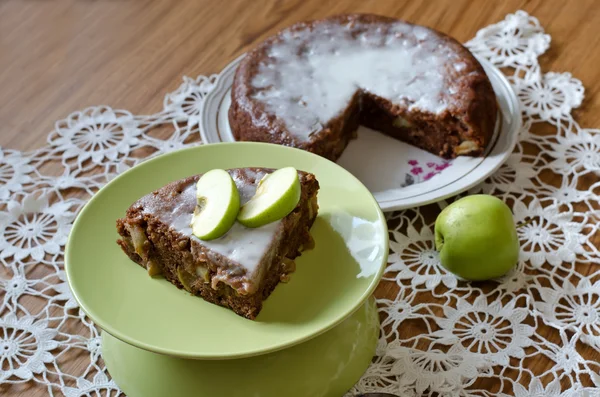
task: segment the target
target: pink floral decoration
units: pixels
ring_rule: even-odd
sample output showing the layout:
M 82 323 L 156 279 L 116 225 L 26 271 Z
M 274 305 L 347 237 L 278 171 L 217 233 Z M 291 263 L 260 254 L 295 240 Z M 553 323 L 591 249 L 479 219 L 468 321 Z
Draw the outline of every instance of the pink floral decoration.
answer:
M 418 175 L 422 173 L 423 171 L 421 167 L 415 167 L 411 169 L 411 173 L 414 175 Z
M 435 172 L 430 172 L 424 176 L 424 180 L 428 180 L 430 179 L 438 173 Z
M 446 162 L 436 166 L 435 168 L 437 171 L 441 171 L 449 167 L 450 165 L 450 163 Z

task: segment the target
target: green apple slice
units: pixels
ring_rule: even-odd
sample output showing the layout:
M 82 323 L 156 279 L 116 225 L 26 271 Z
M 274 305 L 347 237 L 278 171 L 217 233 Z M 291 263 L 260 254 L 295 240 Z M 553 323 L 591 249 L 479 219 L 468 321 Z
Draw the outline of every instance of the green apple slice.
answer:
M 245 204 L 242 207 L 237 218 L 240 223 L 245 226 L 251 228 L 259 227 L 270 223 L 285 217 L 296 207 L 300 199 L 301 189 L 297 170 L 292 167 L 286 167 L 275 171 L 267 175 L 259 182 L 255 195 Z
M 219 169 L 215 169 L 204 174 L 198 181 L 196 187 L 196 195 L 198 202 L 191 221 L 192 233 L 201 240 L 212 240 L 220 237 L 226 233 L 233 225 L 240 209 L 240 203 L 239 194 L 235 183 L 229 174 L 225 170 Z

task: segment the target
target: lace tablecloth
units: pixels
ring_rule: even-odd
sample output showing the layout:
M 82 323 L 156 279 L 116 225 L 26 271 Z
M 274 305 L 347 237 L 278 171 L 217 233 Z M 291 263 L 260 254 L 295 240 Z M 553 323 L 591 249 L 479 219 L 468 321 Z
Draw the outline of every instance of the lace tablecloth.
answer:
M 580 82 L 568 73 L 541 72 L 537 58 L 549 47 L 550 39 L 533 17 L 519 11 L 482 30 L 467 45 L 475 53 L 504 69 L 521 101 L 524 123 L 516 150 L 501 170 L 468 193 L 486 192 L 500 197 L 510 204 L 519 227 L 521 254 L 518 266 L 501 280 L 480 284 L 463 283 L 440 267 L 433 243 L 433 222 L 443 203 L 389 214 L 391 261 L 376 295 L 381 315 L 381 337 L 376 359 L 352 392 L 383 391 L 405 396 L 600 396 L 600 366 L 594 358 L 600 351 L 600 234 L 598 230 L 600 171 L 600 130 L 579 127 L 570 112 L 581 104 L 584 90 Z M 78 307 L 65 281 L 63 251 L 72 222 L 87 198 L 116 175 L 146 158 L 200 143 L 198 124 L 203 99 L 213 86 L 214 77 L 185 78 L 179 89 L 166 95 L 161 113 L 141 116 L 103 106 L 81 110 L 56 123 L 45 147 L 30 153 L 0 147 L 0 387 L 10 391 L 10 383 L 34 382 L 48 390 L 49 395 L 84 396 L 116 396 L 120 393 L 103 366 L 98 330 Z M 45 172 L 49 163 L 61 163 L 64 170 L 59 176 Z M 73 366 L 73 357 L 86 357 L 87 366 Z

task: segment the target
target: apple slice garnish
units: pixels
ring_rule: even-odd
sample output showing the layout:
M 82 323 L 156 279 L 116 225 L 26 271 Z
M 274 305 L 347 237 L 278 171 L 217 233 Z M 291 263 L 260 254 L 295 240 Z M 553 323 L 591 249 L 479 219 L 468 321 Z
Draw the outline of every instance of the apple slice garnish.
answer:
M 196 187 L 196 195 L 198 202 L 191 221 L 192 233 L 201 240 L 212 240 L 220 237 L 226 233 L 233 225 L 240 209 L 240 203 L 239 194 L 235 183 L 229 174 L 225 170 L 219 169 L 214 169 L 204 174 L 198 181 Z
M 250 228 L 256 228 L 273 222 L 283 218 L 289 214 L 297 205 L 300 199 L 301 189 L 297 170 L 291 166 L 274 171 L 273 173 L 265 175 L 259 183 L 255 194 L 247 203 L 242 206 L 238 215 L 237 220 L 243 225 Z

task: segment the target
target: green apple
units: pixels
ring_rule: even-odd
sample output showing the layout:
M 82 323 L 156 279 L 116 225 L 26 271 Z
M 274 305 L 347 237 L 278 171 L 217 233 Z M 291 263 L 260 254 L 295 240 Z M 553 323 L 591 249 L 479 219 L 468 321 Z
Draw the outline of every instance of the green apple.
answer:
M 233 225 L 240 209 L 240 204 L 239 193 L 235 184 L 229 173 L 221 169 L 214 169 L 204 174 L 197 182 L 196 189 L 197 205 L 191 221 L 192 233 L 201 240 L 212 240 L 220 237 L 226 233 Z
M 297 205 L 299 201 L 301 193 L 301 188 L 297 170 L 291 166 L 274 171 L 273 173 L 265 175 L 258 185 L 255 195 L 245 204 L 241 208 L 237 219 L 243 225 L 247 227 L 254 228 L 262 226 L 280 219 L 288 215 Z
M 442 265 L 451 272 L 464 279 L 471 280 L 486 280 L 502 276 L 515 266 L 518 260 L 519 252 L 519 241 L 511 210 L 503 201 L 493 196 L 481 194 L 468 196 L 458 200 L 447 207 L 440 213 L 435 222 L 435 245 L 440 254 L 440 260 Z

